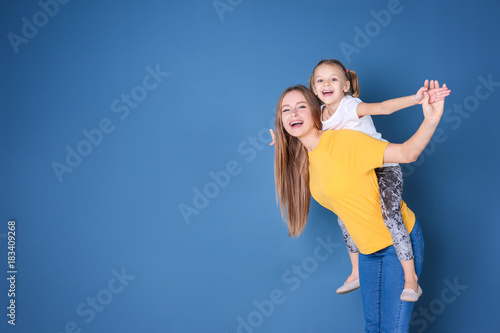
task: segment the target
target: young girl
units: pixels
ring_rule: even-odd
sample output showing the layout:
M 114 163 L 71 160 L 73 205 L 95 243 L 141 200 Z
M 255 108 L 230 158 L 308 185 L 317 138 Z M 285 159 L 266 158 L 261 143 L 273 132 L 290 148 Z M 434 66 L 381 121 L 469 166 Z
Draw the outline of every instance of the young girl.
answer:
M 322 103 L 321 121 L 323 130 L 338 129 L 353 129 L 369 135 L 376 139 L 383 140 L 380 134 L 376 130 L 370 115 L 390 114 L 401 109 L 422 103 L 425 91 L 430 95 L 429 103 L 443 100 L 450 92 L 444 84 L 442 88 L 428 89 L 428 79 L 415 95 L 388 100 L 381 103 L 363 103 L 359 98 L 359 86 L 356 72 L 347 69 L 339 60 L 323 60 L 318 63 L 310 77 L 310 88 Z M 403 178 L 400 166 L 395 163 L 387 163 L 375 170 L 378 179 L 383 220 L 391 235 L 395 250 L 405 272 L 405 285 L 400 300 L 413 302 L 417 301 L 422 292 L 417 282 L 413 257 L 412 245 L 401 215 L 401 208 L 403 184 Z M 342 220 L 338 217 L 338 223 L 342 230 L 352 265 L 352 272 L 342 287 L 337 289 L 337 293 L 344 294 L 359 288 L 358 249 L 352 240 Z

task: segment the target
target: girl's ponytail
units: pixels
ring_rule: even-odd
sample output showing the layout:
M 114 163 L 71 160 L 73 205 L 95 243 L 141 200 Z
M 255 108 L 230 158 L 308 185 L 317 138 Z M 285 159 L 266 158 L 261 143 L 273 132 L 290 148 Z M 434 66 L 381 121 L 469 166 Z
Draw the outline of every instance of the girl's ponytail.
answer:
M 347 77 L 350 82 L 351 89 L 350 87 L 349 93 L 350 95 L 356 98 L 359 97 L 360 90 L 359 88 L 358 77 L 355 71 L 346 69 L 346 71 Z

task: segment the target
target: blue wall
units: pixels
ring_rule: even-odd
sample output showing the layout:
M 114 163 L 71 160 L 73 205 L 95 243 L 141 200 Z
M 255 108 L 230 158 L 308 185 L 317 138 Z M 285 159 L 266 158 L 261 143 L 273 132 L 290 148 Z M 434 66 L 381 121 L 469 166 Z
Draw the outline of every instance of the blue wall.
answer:
M 267 145 L 276 102 L 284 87 L 306 82 L 315 64 L 323 58 L 337 58 L 359 74 L 362 100 L 375 102 L 415 93 L 426 78 L 437 78 L 452 89 L 442 122 L 428 149 L 415 164 L 405 167 L 405 200 L 418 216 L 426 241 L 426 260 L 421 282 L 425 294 L 415 306 L 411 332 L 494 332 L 500 327 L 498 300 L 500 296 L 498 190 L 500 72 L 499 68 L 500 6 L 496 1 L 287 1 L 213 0 L 195 1 L 2 1 L 0 11 L 1 52 L 0 269 L 0 328 L 1 332 L 357 332 L 364 330 L 360 291 L 339 297 L 335 291 L 349 273 L 350 264 L 334 214 L 312 202 L 308 226 L 299 239 L 288 239 L 275 199 L 273 172 L 273 148 Z M 385 138 L 398 143 L 412 135 L 423 118 L 420 107 L 416 106 L 391 116 L 374 119 Z M 15 297 L 9 297 L 7 234 L 9 220 L 15 221 Z M 15 300 L 16 326 L 8 324 L 9 301 Z

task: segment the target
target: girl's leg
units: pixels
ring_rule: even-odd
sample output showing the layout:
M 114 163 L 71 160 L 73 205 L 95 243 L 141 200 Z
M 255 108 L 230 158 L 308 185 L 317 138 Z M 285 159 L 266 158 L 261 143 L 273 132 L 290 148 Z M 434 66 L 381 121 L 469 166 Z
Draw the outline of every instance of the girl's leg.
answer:
M 376 173 L 378 178 L 383 219 L 391 235 L 396 252 L 404 271 L 405 281 L 405 288 L 410 288 L 417 292 L 418 290 L 418 279 L 415 270 L 412 247 L 409 235 L 401 215 L 401 206 L 403 186 L 403 176 L 400 166 L 391 166 L 376 169 Z
M 404 287 L 404 272 L 400 264 L 393 246 L 391 246 L 385 249 L 383 260 L 381 301 L 381 332 L 408 332 L 411 314 L 415 303 L 401 301 L 400 296 L 401 292 Z M 424 244 L 421 230 L 418 222 L 415 222 L 415 226 L 410 234 L 413 247 L 413 251 L 415 256 L 414 260 L 417 276 L 419 276 L 421 272 L 423 261 Z
M 356 253 L 359 251 L 357 247 L 353 241 L 343 222 L 339 217 L 337 220 L 340 227 L 341 228 L 346 246 L 349 253 Z
M 349 254 L 352 267 L 352 271 L 351 275 L 347 278 L 346 283 L 350 283 L 359 278 L 358 257 L 359 252 L 357 247 L 354 243 L 343 222 L 339 217 L 338 219 L 338 223 L 342 231 L 345 243 Z
M 351 275 L 347 278 L 346 283 L 350 283 L 358 279 L 359 279 L 359 252 L 352 252 L 354 253 L 349 252 L 350 262 L 351 260 L 352 270 Z
M 415 264 L 413 259 L 406 261 L 402 261 L 400 262 L 403 268 L 405 282 L 404 289 L 411 289 L 415 291 L 417 294 L 418 290 L 418 277 L 415 270 Z
M 349 255 L 352 267 L 352 271 L 350 276 L 346 280 L 344 284 L 335 291 L 339 294 L 343 294 L 348 293 L 359 288 L 359 272 L 358 257 L 359 253 L 357 248 L 349 234 L 344 224 L 340 218 L 338 218 L 338 223 L 342 231 L 346 245 Z

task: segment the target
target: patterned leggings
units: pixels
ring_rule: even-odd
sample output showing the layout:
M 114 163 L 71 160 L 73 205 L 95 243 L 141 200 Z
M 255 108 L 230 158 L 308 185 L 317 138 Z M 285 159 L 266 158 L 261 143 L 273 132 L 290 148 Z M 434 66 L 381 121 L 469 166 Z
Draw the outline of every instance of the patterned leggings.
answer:
M 401 262 L 413 259 L 413 252 L 410 237 L 403 221 L 401 213 L 401 205 L 403 186 L 403 176 L 400 166 L 394 166 L 384 167 L 375 169 L 378 178 L 380 193 L 380 200 L 384 222 L 391 235 L 398 258 Z M 347 249 L 350 253 L 354 253 L 358 252 L 358 248 L 354 243 L 343 222 L 338 217 L 338 222 L 343 234 Z

